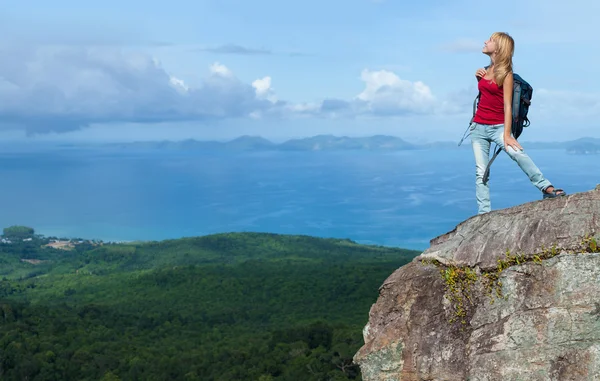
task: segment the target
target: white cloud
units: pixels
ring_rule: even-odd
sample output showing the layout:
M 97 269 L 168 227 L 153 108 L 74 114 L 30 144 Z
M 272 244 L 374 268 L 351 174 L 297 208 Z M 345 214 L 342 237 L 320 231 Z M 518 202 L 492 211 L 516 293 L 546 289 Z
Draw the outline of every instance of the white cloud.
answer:
M 364 83 L 364 88 L 359 94 L 349 101 L 341 99 L 326 99 L 322 101 L 318 114 L 333 117 L 351 117 L 365 115 L 379 117 L 411 117 L 469 115 L 472 111 L 473 102 L 478 90 L 473 86 L 449 93 L 436 96 L 430 87 L 422 81 L 412 81 L 400 78 L 396 73 L 386 70 L 373 71 L 366 69 L 361 72 L 361 79 Z
M 423 115 L 439 113 L 454 112 L 455 107 L 449 107 L 446 103 L 437 100 L 429 87 L 421 81 L 411 81 L 403 79 L 393 72 L 385 70 L 373 71 L 366 69 L 361 72 L 361 79 L 364 83 L 364 90 L 349 101 L 341 99 L 326 99 L 322 101 L 319 111 L 320 114 L 332 117 L 368 115 L 381 117 L 392 116 Z
M 395 73 L 386 70 L 374 71 L 364 70 L 361 74 L 361 79 L 365 84 L 365 88 L 356 98 L 361 101 L 368 111 L 379 114 L 432 113 L 436 101 L 429 87 L 420 81 L 413 82 L 399 78 Z
M 392 115 L 430 114 L 439 109 L 439 104 L 429 87 L 422 82 L 402 79 L 392 71 L 381 70 L 377 71 L 365 70 L 360 74 L 365 88 L 355 97 L 347 100 L 325 98 L 320 102 L 288 102 L 277 99 L 270 76 L 259 78 L 250 83 L 241 82 L 228 67 L 218 61 L 210 65 L 208 74 L 199 85 L 191 86 L 184 79 L 167 72 L 155 58 L 143 54 L 125 53 L 117 48 L 49 47 L 39 47 L 12 51 L 0 48 L 0 55 L 13 59 L 0 61 L 0 126 L 20 126 L 30 133 L 69 131 L 94 124 L 121 123 L 158 123 L 230 118 L 247 118 L 251 119 L 324 116 L 331 117 L 353 117 L 359 115 L 387 116 Z
M 354 96 L 343 99 L 329 98 L 325 93 L 321 101 L 309 102 L 289 102 L 278 99 L 273 88 L 272 76 L 265 76 L 248 83 L 241 82 L 228 67 L 218 61 L 210 65 L 207 76 L 197 85 L 191 85 L 185 79 L 168 72 L 157 59 L 141 54 L 125 53 L 114 48 L 91 48 L 74 47 L 46 48 L 8 50 L 0 48 L 0 54 L 11 60 L 0 60 L 0 125 L 21 126 L 29 132 L 63 132 L 95 124 L 126 123 L 148 124 L 238 118 L 254 119 L 303 117 L 352 118 L 359 116 L 390 117 L 403 116 L 443 116 L 470 113 L 476 90 L 472 88 L 446 95 L 436 93 L 423 81 L 406 79 L 389 70 L 364 70 L 359 74 L 364 88 Z M 574 113 L 580 108 L 592 113 L 600 112 L 600 97 L 594 94 L 572 94 L 538 89 L 534 94 L 534 112 L 559 109 Z
M 213 74 L 222 76 L 228 78 L 229 78 L 233 77 L 233 73 L 225 66 L 217 62 L 213 64 L 212 64 L 210 68 L 210 72 Z
M 256 95 L 259 99 L 266 99 L 273 103 L 277 102 L 277 97 L 276 97 L 273 89 L 271 86 L 271 77 L 267 76 L 261 79 L 258 79 L 252 82 L 252 86 L 254 87 Z
M 216 63 L 210 67 L 209 75 L 199 86 L 191 87 L 182 79 L 169 74 L 156 59 L 143 54 L 126 53 L 114 48 L 52 47 L 38 47 L 29 49 L 23 48 L 16 49 L 0 48 L 0 55 L 11 59 L 0 60 L 0 124 L 25 128 L 29 133 L 73 130 L 95 123 L 148 123 L 201 120 L 232 117 L 245 117 L 255 111 L 264 111 L 274 106 L 271 102 L 258 98 L 252 85 L 241 82 L 224 64 Z
M 185 83 L 184 81 L 180 79 L 173 76 L 171 76 L 170 79 L 170 84 L 179 91 L 186 92 L 190 89 L 189 88 Z

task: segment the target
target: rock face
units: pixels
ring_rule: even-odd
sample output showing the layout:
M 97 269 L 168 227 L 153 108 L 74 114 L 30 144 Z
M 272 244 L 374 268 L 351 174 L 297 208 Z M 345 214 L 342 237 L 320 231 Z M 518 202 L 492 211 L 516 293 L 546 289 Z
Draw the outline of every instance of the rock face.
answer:
M 538 252 L 544 247 L 549 248 L 556 244 L 560 248 L 577 247 L 581 242 L 581 237 L 592 232 L 600 231 L 600 191 L 580 193 L 557 199 L 543 200 L 472 217 L 458 225 L 454 230 L 431 241 L 431 247 L 422 254 L 446 264 L 451 263 L 461 266 L 478 266 L 483 269 L 496 268 L 498 259 L 504 257 L 507 250 L 513 253 L 522 252 L 528 255 Z
M 360 365 L 364 381 L 462 380 L 478 381 L 507 380 L 600 380 L 600 250 L 593 237 L 600 232 L 600 190 L 594 190 L 557 199 L 538 201 L 473 217 L 457 226 L 455 230 L 431 241 L 431 247 L 413 261 L 394 272 L 381 286 L 378 301 L 372 306 L 364 333 L 365 345 L 355 354 L 355 361 Z

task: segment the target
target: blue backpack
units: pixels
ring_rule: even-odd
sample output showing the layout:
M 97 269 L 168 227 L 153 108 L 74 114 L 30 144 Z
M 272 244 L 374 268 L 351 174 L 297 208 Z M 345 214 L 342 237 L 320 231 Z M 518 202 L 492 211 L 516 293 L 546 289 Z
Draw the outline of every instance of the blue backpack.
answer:
M 528 127 L 530 122 L 527 116 L 531 102 L 533 90 L 532 86 L 518 75 L 513 73 L 513 92 L 512 115 L 512 134 L 515 139 L 518 139 L 522 132 L 524 127 Z M 486 184 L 489 179 L 490 168 L 493 162 L 502 150 L 501 148 L 496 148 L 494 155 L 489 162 L 483 177 L 483 183 Z M 475 99 L 473 105 L 473 116 L 469 123 L 469 127 L 474 119 L 481 94 L 480 92 Z M 459 144 L 459 146 L 466 137 L 465 135 Z M 485 66 L 486 70 L 489 66 Z

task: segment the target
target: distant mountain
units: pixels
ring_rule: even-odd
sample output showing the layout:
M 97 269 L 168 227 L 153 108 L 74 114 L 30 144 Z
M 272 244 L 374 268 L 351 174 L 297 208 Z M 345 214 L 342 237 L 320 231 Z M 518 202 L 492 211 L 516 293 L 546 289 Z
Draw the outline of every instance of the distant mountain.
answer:
M 272 142 L 268 140 L 261 137 L 251 136 L 245 135 L 228 142 L 222 143 L 224 147 L 229 150 L 241 151 L 252 150 L 268 150 L 273 149 L 276 145 Z
M 112 148 L 125 149 L 147 149 L 170 150 L 196 150 L 219 151 L 263 151 L 268 150 L 291 151 L 325 151 L 348 150 L 389 151 L 419 149 L 418 145 L 411 144 L 400 138 L 389 136 L 380 135 L 356 138 L 350 137 L 338 137 L 331 135 L 320 135 L 307 138 L 294 139 L 278 144 L 261 137 L 245 135 L 227 142 L 207 141 L 199 141 L 191 139 L 176 142 L 172 141 L 124 143 L 109 144 Z
M 311 137 L 293 139 L 280 143 L 274 143 L 262 137 L 245 135 L 227 142 L 209 141 L 200 141 L 192 139 L 180 141 L 141 142 L 108 144 L 109 146 L 118 149 L 140 149 L 185 151 L 192 150 L 237 152 L 250 151 L 346 151 L 350 150 L 383 152 L 391 151 L 440 149 L 470 149 L 470 142 L 465 142 L 459 147 L 458 142 L 450 141 L 443 141 L 418 144 L 410 143 L 400 138 L 386 135 L 376 135 L 368 137 L 354 137 L 327 135 L 319 135 Z M 576 140 L 563 142 L 530 142 L 526 140 L 522 142 L 526 149 L 563 149 L 571 153 L 599 153 L 600 139 L 584 137 Z
M 558 142 L 532 142 L 524 141 L 523 143 L 526 149 L 565 149 L 568 151 L 573 147 L 581 145 L 590 145 L 588 144 L 596 145 L 600 145 L 600 139 L 596 138 L 587 137 L 583 137 L 575 140 L 570 141 Z
M 346 150 L 359 150 L 380 151 L 403 150 L 415 149 L 416 146 L 407 142 L 400 138 L 390 136 L 378 135 L 370 137 L 355 138 L 349 137 L 338 137 L 331 135 L 320 135 L 309 138 L 293 139 L 285 142 L 279 145 L 277 149 L 284 150 L 317 151 Z
M 578 154 L 582 155 L 589 154 L 600 154 L 600 144 L 596 144 L 592 142 L 582 142 L 580 143 L 575 143 L 571 145 L 567 148 L 567 153 L 572 154 Z
M 138 149 L 161 150 L 220 150 L 222 143 L 211 141 L 199 141 L 191 139 L 180 141 L 155 141 L 143 142 L 121 143 L 111 143 L 106 146 L 118 149 Z
M 181 141 L 139 142 L 127 143 L 109 144 L 109 146 L 116 148 L 127 149 L 131 148 L 142 149 L 175 150 L 197 150 L 218 151 L 223 150 L 236 151 L 265 150 L 272 149 L 276 145 L 265 138 L 245 135 L 227 142 L 209 141 L 201 141 L 190 139 Z
M 564 149 L 567 142 L 536 142 L 522 141 L 520 138 L 519 140 L 523 145 L 524 148 L 528 150 L 531 149 Z

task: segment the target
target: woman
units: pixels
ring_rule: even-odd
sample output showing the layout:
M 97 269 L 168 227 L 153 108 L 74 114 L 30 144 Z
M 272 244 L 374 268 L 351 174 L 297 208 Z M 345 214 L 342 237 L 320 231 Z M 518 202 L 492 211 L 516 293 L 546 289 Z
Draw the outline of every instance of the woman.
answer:
M 515 138 L 511 135 L 513 83 L 512 58 L 514 51 L 514 39 L 506 33 L 496 32 L 485 42 L 482 52 L 490 57 L 491 62 L 489 67 L 478 69 L 475 74 L 478 81 L 478 87 L 481 95 L 476 113 L 471 126 L 471 136 L 476 165 L 476 197 L 480 214 L 489 212 L 491 208 L 489 186 L 483 182 L 483 176 L 489 161 L 490 143 L 494 142 L 502 149 L 516 162 L 529 178 L 532 183 L 543 193 L 543 198 L 553 198 L 567 195 L 562 189 L 555 189 L 529 157 Z

